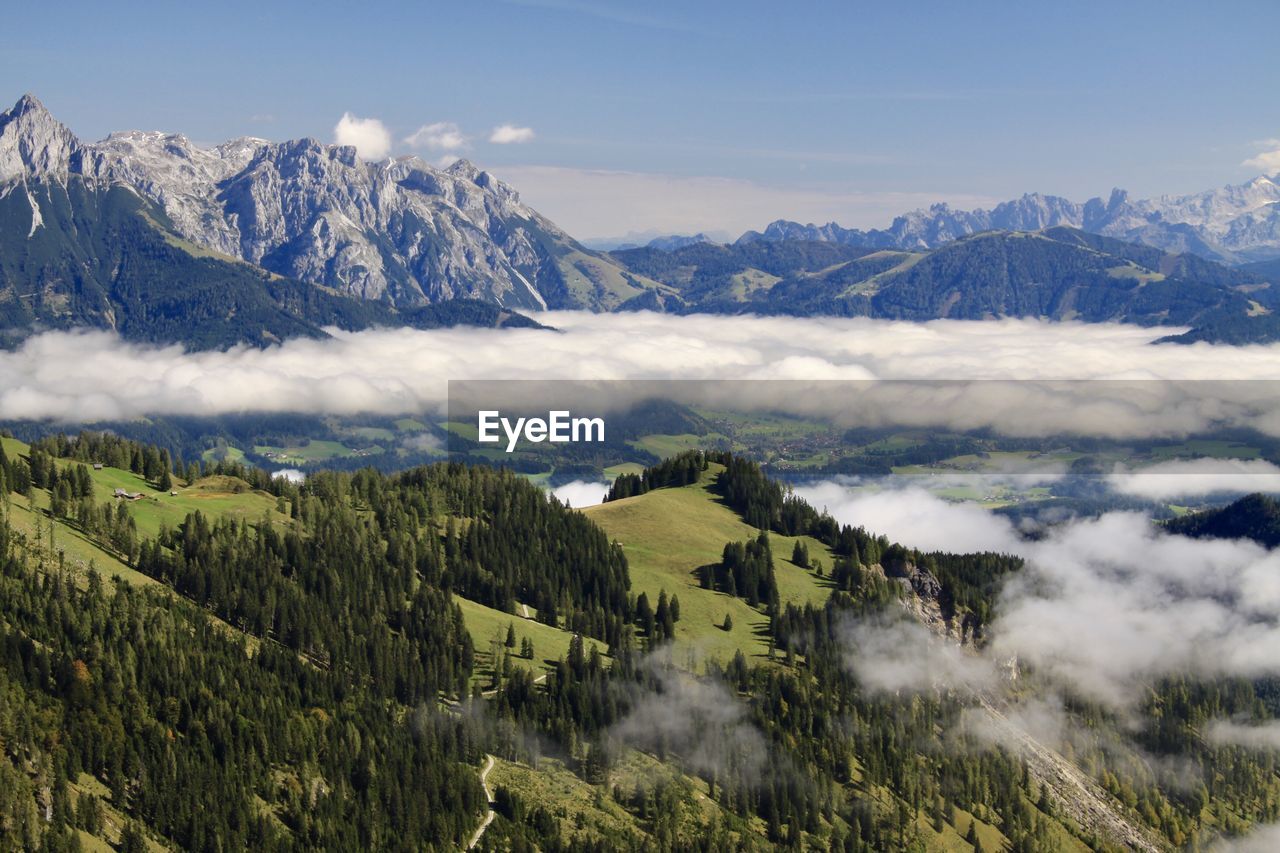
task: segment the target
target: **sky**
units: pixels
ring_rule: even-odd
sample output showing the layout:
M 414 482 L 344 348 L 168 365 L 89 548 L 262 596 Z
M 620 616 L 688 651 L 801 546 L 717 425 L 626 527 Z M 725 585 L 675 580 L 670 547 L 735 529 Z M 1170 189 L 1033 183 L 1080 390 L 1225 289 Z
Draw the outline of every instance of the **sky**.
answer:
M 124 0 L 108 15 L 90 3 L 11 4 L 0 59 L 0 100 L 32 92 L 81 137 L 94 140 L 121 128 L 180 131 L 205 144 L 241 135 L 357 142 L 368 155 L 418 154 L 435 163 L 463 155 L 512 183 L 526 199 L 581 239 L 707 229 L 733 235 L 780 218 L 882 227 L 897 213 L 939 200 L 971 207 L 1038 190 L 1082 200 L 1120 185 L 1141 196 L 1202 190 L 1280 169 L 1280 63 L 1273 58 L 1280 6 L 1272 2 L 972 3 L 629 3 L 586 0 L 479 0 L 473 3 L 273 3 L 167 4 Z

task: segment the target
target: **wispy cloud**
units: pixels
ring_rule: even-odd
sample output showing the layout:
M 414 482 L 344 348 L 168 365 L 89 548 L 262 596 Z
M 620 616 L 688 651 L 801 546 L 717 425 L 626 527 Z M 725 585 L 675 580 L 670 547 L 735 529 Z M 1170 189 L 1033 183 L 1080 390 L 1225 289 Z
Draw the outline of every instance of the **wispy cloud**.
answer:
M 1280 848 L 1280 824 L 1269 824 L 1258 828 L 1240 838 L 1222 840 L 1209 848 L 1210 853 L 1273 853 Z
M 494 128 L 489 137 L 489 142 L 496 144 L 521 144 L 529 142 L 534 139 L 535 134 L 533 128 L 517 126 L 510 124 L 503 124 Z
M 1280 721 L 1270 720 L 1263 722 L 1253 722 L 1233 720 L 1214 720 L 1205 728 L 1205 737 L 1213 743 L 1238 745 L 1258 749 L 1273 749 L 1280 750 Z
M 420 126 L 415 132 L 404 139 L 405 144 L 418 149 L 426 149 L 436 151 L 453 151 L 467 148 L 470 139 L 464 134 L 456 123 L 450 122 L 436 122 Z

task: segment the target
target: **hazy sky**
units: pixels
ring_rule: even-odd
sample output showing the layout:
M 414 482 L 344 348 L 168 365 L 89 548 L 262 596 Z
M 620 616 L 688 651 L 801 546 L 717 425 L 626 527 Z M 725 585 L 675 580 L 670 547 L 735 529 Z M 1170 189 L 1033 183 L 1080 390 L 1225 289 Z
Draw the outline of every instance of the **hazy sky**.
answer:
M 31 90 L 80 136 L 91 139 L 125 128 L 180 130 L 201 143 L 247 134 L 279 139 L 308 135 L 332 142 L 339 120 L 376 151 L 381 131 L 355 120 L 375 118 L 386 128 L 392 154 L 417 152 L 433 161 L 462 153 L 511 182 L 532 202 L 581 237 L 707 226 L 733 232 L 781 217 L 881 226 L 894 213 L 939 198 L 970 204 L 1036 190 L 1082 199 L 1122 185 L 1141 195 L 1204 189 L 1258 174 L 1242 162 L 1280 146 L 1280 68 L 1272 43 L 1280 25 L 1280 5 L 1272 2 L 981 3 L 697 3 L 519 0 L 469 3 L 270 3 L 166 4 L 10 4 L 0 56 L 3 101 Z

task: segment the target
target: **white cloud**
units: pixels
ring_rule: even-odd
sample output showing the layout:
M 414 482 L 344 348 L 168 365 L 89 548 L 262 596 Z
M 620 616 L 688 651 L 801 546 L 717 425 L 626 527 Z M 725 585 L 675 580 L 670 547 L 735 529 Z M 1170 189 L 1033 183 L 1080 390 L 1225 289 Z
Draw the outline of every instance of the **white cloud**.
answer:
M 1274 139 L 1261 141 L 1258 146 L 1267 148 L 1245 161 L 1241 164 L 1246 167 L 1256 169 L 1268 175 L 1274 175 L 1280 173 L 1280 140 Z
M 1009 550 L 1017 544 L 1018 537 L 1011 523 L 973 503 L 954 504 L 936 498 L 927 492 L 914 487 L 873 493 L 855 492 L 835 481 L 795 487 L 795 493 L 820 510 L 824 508 L 840 521 L 856 524 L 896 541 L 927 551 L 944 550 L 955 554 L 992 550 Z
M 892 693 L 932 690 L 984 690 L 997 683 L 998 675 L 988 660 L 932 633 L 924 625 L 903 614 L 869 618 L 845 626 L 843 634 L 846 645 L 844 663 L 871 690 Z
M 1280 468 L 1265 460 L 1252 460 L 1200 458 L 1185 460 L 1174 460 L 1134 470 L 1119 465 L 1107 479 L 1111 488 L 1120 493 L 1157 500 L 1191 497 L 1203 497 L 1219 493 L 1280 492 Z
M 502 179 L 520 188 L 522 198 L 581 239 L 603 239 L 656 230 L 664 234 L 727 231 L 737 235 L 748 229 L 761 229 L 778 218 L 821 223 L 836 221 L 847 227 L 884 227 L 903 211 L 945 201 L 964 207 L 991 207 L 997 200 L 983 196 L 944 196 L 929 193 L 865 192 L 823 186 L 811 188 L 775 187 L 739 179 L 526 165 L 501 167 Z
M 522 127 L 509 124 L 503 124 L 494 128 L 489 137 L 489 142 L 496 144 L 522 144 L 533 140 L 535 135 L 533 129 L 529 127 Z
M 1042 393 L 1036 383 L 991 383 L 932 405 L 901 406 L 911 388 L 898 383 L 860 386 L 869 404 L 851 407 L 831 393 L 801 393 L 803 381 L 934 378 L 1216 379 L 1228 375 L 1241 379 L 1273 377 L 1280 346 L 1150 346 L 1151 339 L 1163 331 L 1119 325 L 1057 324 L 1027 320 L 980 322 L 942 321 L 920 324 L 859 319 L 548 312 L 538 318 L 564 333 L 530 329 L 376 330 L 358 333 L 335 332 L 329 340 L 296 339 L 267 349 L 234 348 L 225 352 L 184 353 L 181 348 L 126 344 L 108 332 L 48 333 L 33 337 L 14 350 L 0 352 L 0 419 L 106 420 L 168 414 L 207 415 L 245 411 L 406 414 L 436 411 L 446 398 L 447 379 L 770 379 L 806 377 L 790 386 L 760 384 L 765 393 L 786 393 L 787 408 L 819 414 L 834 411 L 875 424 L 889 414 L 917 416 L 930 423 L 979 427 L 1005 424 L 1013 401 L 1026 399 L 1026 428 L 1059 427 L 1077 417 L 1136 432 L 1173 426 L 1194 427 L 1235 409 L 1207 399 L 1168 414 L 1155 393 L 1135 403 L 1130 383 L 1100 382 L 1070 386 L 1060 394 Z M 1278 419 L 1264 411 L 1239 420 L 1276 433 Z M 1137 390 L 1178 392 L 1177 383 L 1146 382 Z M 1273 383 L 1236 383 L 1225 386 L 1224 394 L 1244 385 L 1263 392 Z M 1093 403 L 1084 407 L 1070 394 L 1086 395 Z M 1095 397 L 1123 398 L 1102 406 Z M 720 392 L 736 395 L 741 385 Z
M 414 148 L 423 148 L 435 151 L 450 151 L 463 149 L 467 147 L 470 140 L 461 130 L 458 125 L 452 122 L 437 122 L 419 127 L 414 133 L 405 138 L 404 142 Z
M 573 481 L 553 489 L 553 493 L 557 499 L 573 508 L 580 508 L 597 505 L 602 503 L 610 487 L 608 483 L 599 482 Z
M 278 470 L 272 473 L 272 477 L 286 480 L 290 482 L 297 483 L 305 482 L 306 474 L 298 469 L 288 468 Z
M 383 159 L 390 153 L 392 141 L 390 132 L 380 120 L 373 118 L 359 118 L 346 111 L 333 129 L 336 144 L 354 146 L 361 158 L 370 161 L 378 161 Z
M 1275 720 L 1253 723 L 1222 719 L 1212 721 L 1206 726 L 1205 736 L 1210 742 L 1222 744 L 1232 744 L 1257 749 L 1273 749 L 1280 750 L 1280 721 Z
M 953 551 L 995 551 L 1021 555 L 1027 564 L 1003 589 L 995 620 L 987 627 L 990 656 L 995 660 L 1019 659 L 1049 678 L 1121 708 L 1139 698 L 1143 681 L 1171 673 L 1246 676 L 1280 673 L 1280 663 L 1270 651 L 1280 646 L 1280 551 L 1270 552 L 1249 541 L 1195 540 L 1164 534 L 1144 514 L 1116 513 L 1055 527 L 1043 541 L 1029 542 L 1018 537 L 1007 520 L 915 490 L 872 497 L 850 494 L 842 501 L 826 486 L 799 492 L 804 497 L 818 496 L 840 522 L 864 525 L 910 546 Z
M 422 452 L 445 454 L 447 450 L 444 440 L 436 434 L 424 432 L 411 436 L 402 443 L 407 449 Z
M 696 677 L 670 665 L 668 648 L 641 658 L 640 667 L 649 673 L 648 683 L 654 687 L 638 689 L 625 716 L 607 731 L 610 738 L 641 749 L 676 753 L 687 768 L 706 774 L 722 774 L 735 767 L 745 778 L 758 778 L 766 768 L 769 749 L 762 733 L 749 719 L 746 705 L 737 699 L 721 681 Z M 775 766 L 768 769 L 773 773 L 784 772 L 784 767 Z

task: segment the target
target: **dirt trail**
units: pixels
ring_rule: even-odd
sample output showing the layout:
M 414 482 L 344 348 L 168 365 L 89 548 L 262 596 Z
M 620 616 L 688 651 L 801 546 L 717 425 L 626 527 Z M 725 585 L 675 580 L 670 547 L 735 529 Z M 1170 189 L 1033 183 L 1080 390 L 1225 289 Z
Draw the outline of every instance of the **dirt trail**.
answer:
M 486 755 L 486 764 L 480 774 L 480 779 L 489 806 L 484 819 L 467 846 L 468 850 L 475 848 L 480 841 L 484 833 L 495 818 L 495 813 L 492 807 L 493 803 L 493 795 L 487 783 L 487 777 L 496 762 L 493 755 Z

